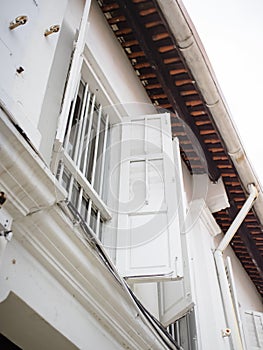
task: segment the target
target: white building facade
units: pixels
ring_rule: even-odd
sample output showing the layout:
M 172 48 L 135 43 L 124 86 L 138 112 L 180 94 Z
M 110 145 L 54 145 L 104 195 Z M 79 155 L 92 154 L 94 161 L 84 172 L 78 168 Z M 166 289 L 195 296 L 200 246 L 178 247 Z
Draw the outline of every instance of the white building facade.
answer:
M 213 214 L 231 206 L 222 176 L 214 183 L 206 172 L 198 174 L 191 172 L 181 156 L 181 142 L 172 134 L 170 110 L 154 105 L 105 17 L 104 5 L 101 1 L 63 0 L 58 1 L 24 0 L 19 2 L 3 1 L 1 15 L 1 41 L 0 132 L 1 152 L 0 189 L 1 194 L 0 279 L 0 324 L 1 342 L 9 349 L 203 349 L 263 349 L 263 308 L 261 295 L 229 243 L 254 203 L 261 202 L 261 193 L 254 179 L 246 180 L 242 173 L 242 165 L 238 164 L 237 169 L 248 192 L 238 223 L 229 229 L 231 237 L 222 242 L 224 235 Z M 177 1 L 159 2 L 159 9 L 164 17 L 180 17 L 182 9 Z M 227 132 L 221 128 L 224 139 L 228 144 Z M 217 123 L 224 124 L 223 117 Z

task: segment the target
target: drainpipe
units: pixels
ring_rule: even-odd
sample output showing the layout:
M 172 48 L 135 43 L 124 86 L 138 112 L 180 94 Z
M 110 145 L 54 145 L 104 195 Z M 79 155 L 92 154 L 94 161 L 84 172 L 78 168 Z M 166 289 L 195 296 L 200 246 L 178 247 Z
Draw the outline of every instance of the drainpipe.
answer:
M 237 319 L 230 291 L 224 263 L 223 254 L 226 249 L 251 208 L 255 199 L 257 198 L 258 192 L 256 188 L 252 183 L 248 185 L 249 196 L 246 201 L 242 208 L 239 212 L 220 243 L 214 254 L 215 261 L 218 274 L 219 283 L 225 311 L 226 318 L 231 332 L 231 337 L 233 348 L 235 350 L 243 350 L 244 348 L 241 338 Z

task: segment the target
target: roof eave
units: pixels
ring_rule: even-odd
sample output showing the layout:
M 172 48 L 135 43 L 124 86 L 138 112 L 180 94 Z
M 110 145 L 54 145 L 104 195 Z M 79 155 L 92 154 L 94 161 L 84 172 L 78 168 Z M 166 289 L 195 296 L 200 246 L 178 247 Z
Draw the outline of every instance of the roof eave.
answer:
M 263 222 L 263 198 L 261 186 L 249 161 L 242 144 L 237 131 L 232 121 L 230 113 L 204 48 L 191 20 L 181 0 L 156 0 L 172 32 L 178 43 L 178 47 L 185 59 L 199 89 L 219 131 L 223 137 L 227 151 L 233 162 L 240 177 L 243 187 L 247 189 L 250 183 L 255 184 L 259 192 L 259 196 L 254 206 L 257 215 L 262 225 Z

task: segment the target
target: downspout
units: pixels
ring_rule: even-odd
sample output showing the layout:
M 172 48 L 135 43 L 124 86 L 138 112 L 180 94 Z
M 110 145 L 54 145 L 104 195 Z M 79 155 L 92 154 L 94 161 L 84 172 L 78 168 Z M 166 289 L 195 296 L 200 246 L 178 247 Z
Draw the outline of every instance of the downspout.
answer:
M 223 256 L 224 252 L 248 213 L 258 195 L 258 192 L 256 188 L 252 183 L 248 185 L 249 196 L 246 201 L 242 208 L 239 212 L 218 246 L 214 253 L 214 255 L 218 276 L 219 283 L 226 317 L 231 333 L 230 335 L 231 337 L 233 348 L 235 350 L 243 350 L 244 348 L 242 342 L 237 319 L 227 278 Z

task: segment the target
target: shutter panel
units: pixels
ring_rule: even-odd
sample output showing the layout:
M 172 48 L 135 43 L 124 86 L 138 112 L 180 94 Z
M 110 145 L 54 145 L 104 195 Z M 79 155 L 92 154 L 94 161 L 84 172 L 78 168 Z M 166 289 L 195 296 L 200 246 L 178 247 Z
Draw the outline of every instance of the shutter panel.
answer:
M 244 315 L 244 326 L 245 334 L 247 349 L 251 350 L 262 349 L 263 349 L 263 313 L 255 312 L 251 311 L 251 312 L 246 311 Z
M 174 139 L 173 143 L 176 174 L 178 180 L 177 185 L 177 197 L 180 203 L 179 208 L 179 214 L 181 230 L 181 240 L 183 259 L 183 278 L 177 281 L 160 282 L 159 286 L 160 322 L 166 326 L 185 315 L 190 310 L 194 307 L 194 303 L 191 288 L 191 282 L 188 247 L 187 240 L 190 235 L 185 233 L 186 227 L 186 200 L 184 191 L 184 187 L 180 152 L 178 139 Z M 196 228 L 190 226 L 192 230 Z
M 170 123 L 170 114 L 149 115 L 130 119 L 126 118 L 122 126 L 122 146 L 120 168 L 120 192 L 119 199 L 120 203 L 118 217 L 118 228 L 116 262 L 119 271 L 123 276 L 133 278 L 149 277 L 170 278 L 178 278 L 182 276 L 182 262 L 178 210 L 176 182 Z

